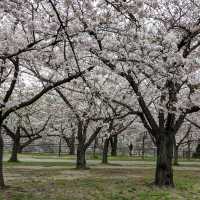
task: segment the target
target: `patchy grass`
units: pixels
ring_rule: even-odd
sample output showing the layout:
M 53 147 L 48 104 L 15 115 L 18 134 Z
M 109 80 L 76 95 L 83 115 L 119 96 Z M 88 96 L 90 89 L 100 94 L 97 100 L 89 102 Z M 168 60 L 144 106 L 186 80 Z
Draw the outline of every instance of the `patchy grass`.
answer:
M 50 159 L 67 160 L 74 160 L 76 157 L 76 155 L 68 155 L 65 153 L 61 154 L 60 158 L 58 155 L 58 153 L 27 153 L 29 152 L 25 153 L 19 154 L 19 159 L 33 158 L 36 159 Z M 116 156 L 108 156 L 108 160 L 113 161 L 139 161 L 143 160 L 141 156 L 131 156 L 131 157 L 127 155 L 120 155 Z M 87 153 L 86 158 L 92 160 L 101 160 L 103 155 L 97 154 L 95 156 L 91 153 Z M 149 161 L 153 161 L 156 159 L 152 156 L 146 156 L 145 155 L 144 160 Z M 6 161 L 10 156 L 10 153 L 8 152 L 5 153 L 5 157 Z
M 76 159 L 76 155 L 68 155 L 65 153 L 61 154 L 60 158 L 58 155 L 58 153 L 27 153 L 29 152 L 25 153 L 19 154 L 19 160 L 29 159 L 40 160 L 47 160 L 52 159 L 60 161 L 70 160 L 68 161 L 74 160 Z M 155 161 L 155 157 L 150 155 L 148 156 L 146 155 L 143 160 L 141 156 L 133 156 L 123 155 L 119 155 L 117 156 L 108 156 L 108 161 L 150 161 L 154 162 Z M 87 153 L 86 157 L 88 161 L 89 160 L 94 160 L 101 161 L 103 155 L 97 154 L 95 156 L 91 153 Z M 181 159 L 180 157 L 179 161 L 182 163 L 191 163 L 196 162 L 200 164 L 200 159 L 196 159 L 192 158 L 190 160 L 186 159 Z M 10 154 L 9 152 L 5 152 L 4 156 L 6 161 L 7 160 L 8 160 L 10 156 Z
M 145 156 L 143 160 L 142 158 L 141 156 L 133 156 L 123 155 L 119 155 L 117 156 L 108 156 L 108 160 L 111 161 L 140 161 L 142 160 L 149 161 L 153 161 L 156 159 L 152 156 Z M 89 154 L 87 155 L 88 159 L 95 160 L 100 160 L 102 159 L 102 155 L 96 154 L 94 158 L 93 154 Z
M 62 154 L 59 158 L 58 154 L 54 153 L 21 153 L 23 154 L 18 154 L 19 161 L 21 159 L 50 159 L 65 160 L 74 160 L 76 156 L 74 155 L 72 155 Z M 4 155 L 5 160 L 8 160 L 10 158 L 10 154 L 9 152 L 5 152 Z
M 20 161 L 18 162 L 4 162 L 4 165 L 8 167 L 26 166 L 35 167 L 33 166 L 46 167 L 52 167 L 57 166 L 61 167 L 60 166 L 64 167 L 71 166 L 71 167 L 74 166 L 74 163 L 68 162 L 58 162 L 54 161 L 52 162 L 41 162 L 43 161 L 38 162 L 30 161 Z
M 3 191 L 0 191 L 0 200 L 180 200 L 188 200 L 193 199 L 200 200 L 200 169 L 195 171 L 187 170 L 182 170 L 176 169 L 174 175 L 175 177 L 176 189 L 168 188 L 159 188 L 152 186 L 151 182 L 152 182 L 154 175 L 154 168 L 147 169 L 141 164 L 139 168 L 126 168 L 122 166 L 110 166 L 112 165 L 104 166 L 99 165 L 91 169 L 82 171 L 73 169 L 71 166 L 66 167 L 62 162 L 52 163 L 43 163 L 39 162 L 33 163 L 20 162 L 16 164 L 7 163 L 5 169 L 6 183 L 11 187 Z M 60 167 L 56 169 L 54 166 Z

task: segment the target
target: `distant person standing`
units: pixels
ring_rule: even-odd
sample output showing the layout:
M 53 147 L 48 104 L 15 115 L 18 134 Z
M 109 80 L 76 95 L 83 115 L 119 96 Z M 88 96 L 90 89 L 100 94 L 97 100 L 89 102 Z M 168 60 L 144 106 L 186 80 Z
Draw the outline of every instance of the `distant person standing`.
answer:
M 132 156 L 133 146 L 132 142 L 128 145 L 129 151 L 129 155 Z

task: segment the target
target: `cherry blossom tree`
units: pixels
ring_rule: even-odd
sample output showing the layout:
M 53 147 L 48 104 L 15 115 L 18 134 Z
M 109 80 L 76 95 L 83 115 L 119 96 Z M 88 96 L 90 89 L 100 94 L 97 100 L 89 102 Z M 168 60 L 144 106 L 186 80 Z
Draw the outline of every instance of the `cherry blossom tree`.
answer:
M 49 133 L 47 137 L 54 137 L 65 142 L 68 147 L 69 151 L 69 155 L 75 155 L 75 149 L 76 151 L 75 145 L 76 135 L 77 137 L 76 131 L 77 133 L 75 122 L 74 123 L 75 120 L 71 111 L 65 104 L 61 98 L 52 93 L 48 95 L 47 99 L 49 102 L 46 109 L 48 110 L 46 111 L 50 111 L 51 115 L 52 115 L 50 124 L 49 125 Z
M 13 113 L 6 121 L 2 126 L 5 131 L 5 132 L 11 139 L 13 143 L 13 145 L 10 159 L 8 160 L 11 162 L 18 162 L 18 153 L 21 153 L 25 147 L 26 147 L 35 141 L 42 138 L 43 137 L 43 133 L 45 130 L 48 124 L 50 117 L 50 115 L 43 123 L 43 117 L 45 117 L 40 114 L 40 116 L 37 112 L 39 111 L 34 110 L 34 112 L 29 109 L 25 109 L 26 113 L 21 110 L 20 111 L 20 112 Z
M 27 1 L 23 0 L 11 1 L 4 0 L 0 2 L 0 24 L 1 28 L 0 39 L 1 48 L 0 53 L 0 77 L 1 99 L 0 124 L 0 130 L 4 122 L 10 114 L 18 110 L 34 103 L 49 91 L 58 86 L 78 78 L 87 72 L 92 70 L 94 68 L 85 64 L 83 68 L 75 66 L 74 64 L 77 59 L 73 53 L 75 47 L 71 45 L 71 40 L 77 33 L 74 28 L 70 33 L 67 40 L 64 33 L 67 26 L 60 27 L 55 18 L 54 11 L 48 2 L 44 1 L 30 0 Z M 2 134 L 0 134 L 0 188 L 5 186 L 3 175 L 3 141 Z M 21 90 L 20 99 L 21 100 L 14 98 L 17 91 L 17 87 L 18 82 L 23 83 L 23 89 Z M 42 78 L 46 80 L 51 80 L 51 82 L 40 83 Z M 66 15 L 66 19 L 70 20 L 70 17 L 67 18 L 67 12 L 63 11 Z
M 199 64 L 199 36 L 200 32 L 199 19 L 199 5 L 193 1 L 166 1 L 161 1 L 131 1 L 100 1 L 99 7 L 94 9 L 98 10 L 96 17 L 89 18 L 91 22 L 89 24 L 85 13 L 81 15 L 80 23 L 86 24 L 86 31 L 93 41 L 90 48 L 90 52 L 102 63 L 102 67 L 106 66 L 114 73 L 123 78 L 126 83 L 130 85 L 134 93 L 138 103 L 138 107 L 141 111 L 138 115 L 154 141 L 157 147 L 157 160 L 155 178 L 155 184 L 159 186 L 174 186 L 172 165 L 173 151 L 173 139 L 183 123 L 186 116 L 199 111 L 198 101 L 199 95 L 197 90 L 199 83 L 194 83 L 194 79 L 192 75 Z M 103 15 L 104 22 L 94 21 L 101 17 L 98 15 Z M 92 22 L 95 26 L 91 27 Z M 96 46 L 93 45 L 96 40 Z
M 108 152 L 109 144 L 111 143 L 110 141 L 114 136 L 114 138 L 119 135 L 126 131 L 133 123 L 134 120 L 126 119 L 128 117 L 124 118 L 118 119 L 114 119 L 110 120 L 108 128 L 104 134 L 104 141 L 102 155 L 102 162 L 103 164 L 107 164 L 108 162 Z M 112 144 L 111 146 L 111 157 L 112 155 Z M 129 116 L 128 116 L 129 119 L 131 117 Z
M 73 117 L 68 118 L 72 120 L 77 133 L 78 142 L 77 153 L 77 168 L 84 169 L 86 165 L 85 152 L 99 134 L 106 128 L 105 124 L 131 115 L 138 118 L 148 132 L 157 148 L 157 158 L 155 180 L 156 186 L 174 186 L 172 163 L 174 144 L 174 139 L 186 119 L 199 111 L 199 73 L 198 68 L 200 64 L 199 56 L 200 36 L 199 3 L 191 0 L 152 0 L 135 0 L 131 1 L 125 0 L 100 0 L 96 1 L 86 0 L 63 0 L 59 1 L 53 0 L 44 1 L 32 0 L 1 0 L 0 5 L 0 25 L 3 30 L 0 34 L 0 43 L 2 47 L 0 51 L 0 90 L 1 94 L 0 131 L 6 119 L 13 113 L 34 103 L 51 90 L 55 89 L 56 93 L 63 101 Z M 3 169 L 3 141 L 2 134 L 0 134 L 0 186 L 4 188 Z M 70 94 L 66 83 L 69 85 L 74 84 L 73 89 Z M 114 106 L 118 104 L 119 108 L 114 112 Z M 94 72 L 88 76 L 89 70 Z M 24 85 L 20 90 L 20 84 Z M 20 100 L 16 97 L 20 95 Z M 70 123 L 66 125 L 70 127 Z

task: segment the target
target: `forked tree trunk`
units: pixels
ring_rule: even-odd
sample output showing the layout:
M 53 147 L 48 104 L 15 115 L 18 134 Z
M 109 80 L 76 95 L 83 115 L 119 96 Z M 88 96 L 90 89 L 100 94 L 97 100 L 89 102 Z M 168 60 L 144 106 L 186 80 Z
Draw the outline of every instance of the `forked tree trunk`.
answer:
M 76 168 L 79 169 L 87 169 L 86 164 L 86 160 L 85 155 L 86 153 L 84 148 L 80 145 L 78 145 L 77 151 L 77 155 Z
M 1 129 L 0 131 L 0 188 L 4 188 L 5 186 L 3 172 L 3 150 L 4 144 L 3 139 L 1 133 Z
M 160 135 L 159 141 L 157 141 L 157 162 L 156 166 L 155 185 L 162 187 L 160 186 L 168 186 L 172 187 L 174 186 L 173 175 L 172 163 L 173 153 L 173 138 L 171 133 L 169 132 L 168 132 Z
M 78 142 L 77 153 L 77 161 L 76 165 L 77 169 L 88 169 L 88 167 L 86 165 L 86 151 L 89 146 L 90 146 L 97 136 L 100 131 L 101 131 L 102 127 L 103 126 L 98 126 L 88 139 L 86 142 L 87 132 L 87 131 L 90 120 L 88 119 L 84 122 L 79 120 L 78 131 L 78 137 L 77 137 L 79 144 Z
M 117 150 L 118 136 L 116 135 L 112 137 L 111 136 L 110 142 L 111 140 L 111 156 L 117 156 Z
M 108 162 L 108 151 L 109 143 L 109 139 L 107 139 L 109 138 L 105 139 L 103 148 L 102 157 L 102 162 L 103 164 L 107 164 Z
M 18 162 L 18 154 L 20 147 L 20 138 L 15 138 L 13 141 L 13 145 L 10 160 L 9 158 L 9 162 Z

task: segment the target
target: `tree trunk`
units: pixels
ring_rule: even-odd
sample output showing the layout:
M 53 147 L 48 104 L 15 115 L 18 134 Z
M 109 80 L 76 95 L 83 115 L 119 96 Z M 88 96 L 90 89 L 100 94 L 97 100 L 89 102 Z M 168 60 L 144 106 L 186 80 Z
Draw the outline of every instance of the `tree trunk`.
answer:
M 179 165 L 178 160 L 178 146 L 175 146 L 174 149 L 174 165 L 177 165 L 175 166 Z
M 145 152 L 145 143 L 146 135 L 143 135 L 142 140 L 142 160 L 144 160 Z
M 187 147 L 188 145 L 188 149 L 187 158 L 189 161 L 191 157 L 191 149 L 190 145 L 191 147 L 191 142 L 189 140 Z
M 69 153 L 69 155 L 75 155 L 75 135 L 73 134 L 70 140 Z
M 13 139 L 13 145 L 10 160 L 9 158 L 9 162 L 18 162 L 18 154 L 20 143 L 20 138 L 17 137 Z
M 133 148 L 133 146 L 131 142 L 129 146 L 128 144 L 129 154 L 129 156 L 132 156 Z
M 76 144 L 72 143 L 69 149 L 69 155 L 75 155 L 75 145 Z
M 62 143 L 61 136 L 59 142 L 58 156 L 61 157 L 62 147 Z
M 117 150 L 118 136 L 116 135 L 110 138 L 111 146 L 111 156 L 117 156 Z
M 107 139 L 109 138 L 105 139 L 104 144 L 102 155 L 102 162 L 103 164 L 107 164 L 108 162 L 108 151 L 109 143 L 109 139 Z
M 75 155 L 75 136 L 73 133 L 71 137 L 63 136 L 65 137 L 63 137 L 65 141 L 66 142 L 69 149 L 69 155 Z
M 96 149 L 98 145 L 98 138 L 95 138 L 93 149 L 93 158 L 96 158 Z
M 165 133 L 160 134 L 159 141 L 157 141 L 157 159 L 156 170 L 155 181 L 155 185 L 160 186 L 169 186 L 173 187 L 174 186 L 173 175 L 172 163 L 173 153 L 173 134 L 169 132 L 165 132 Z
M 4 188 L 5 186 L 3 172 L 3 150 L 4 144 L 3 139 L 1 133 L 1 129 L 0 131 L 0 188 Z
M 78 145 L 77 151 L 77 155 L 76 168 L 79 169 L 87 169 L 86 165 L 86 161 L 85 154 L 86 153 L 84 148 L 80 145 Z
M 132 154 L 132 150 L 129 150 L 129 155 L 131 158 Z

